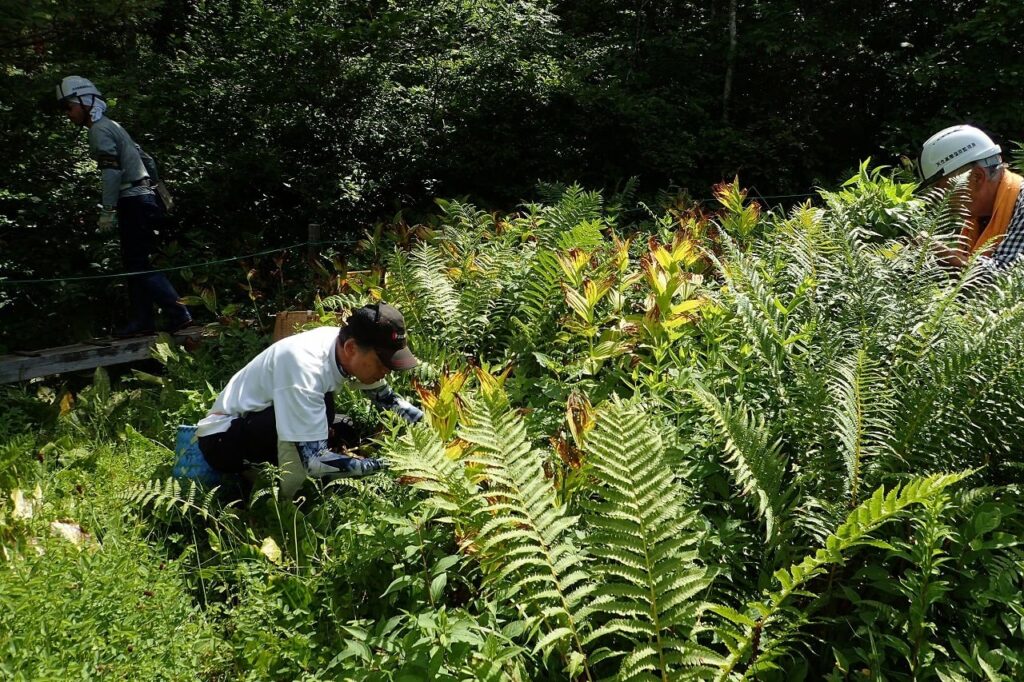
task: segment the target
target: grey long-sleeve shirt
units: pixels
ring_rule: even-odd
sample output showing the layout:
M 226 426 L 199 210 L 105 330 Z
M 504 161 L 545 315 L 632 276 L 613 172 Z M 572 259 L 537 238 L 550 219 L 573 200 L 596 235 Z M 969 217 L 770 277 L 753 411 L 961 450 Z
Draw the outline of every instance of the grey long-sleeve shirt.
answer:
M 145 186 L 132 187 L 131 183 L 149 176 L 138 147 L 126 131 L 119 124 L 104 116 L 92 124 L 88 132 L 90 154 L 97 162 L 102 174 L 103 186 L 102 206 L 110 208 L 116 207 L 119 198 L 153 193 L 152 189 Z

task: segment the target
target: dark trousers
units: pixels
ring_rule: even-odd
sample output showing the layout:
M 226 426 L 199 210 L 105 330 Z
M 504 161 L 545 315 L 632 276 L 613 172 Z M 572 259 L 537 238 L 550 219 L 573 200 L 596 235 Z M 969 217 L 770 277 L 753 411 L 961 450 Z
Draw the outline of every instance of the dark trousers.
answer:
M 179 297 L 173 286 L 162 272 L 146 272 L 152 269 L 150 257 L 155 248 L 154 230 L 163 223 L 164 215 L 153 194 L 120 198 L 117 207 L 119 234 L 123 266 L 127 271 L 145 273 L 129 277 L 127 281 L 132 321 L 143 327 L 152 327 L 154 304 L 170 315 L 172 325 L 182 322 L 189 315 L 186 307 L 178 303 Z
M 198 441 L 199 447 L 210 466 L 220 472 L 239 473 L 250 466 L 265 463 L 278 464 L 277 453 L 278 440 L 274 408 L 272 404 L 263 410 L 238 417 L 233 420 L 229 429 L 221 433 L 200 437 Z M 325 410 L 330 431 L 327 444 L 333 449 L 342 447 L 355 448 L 361 440 L 361 435 L 346 415 L 335 415 L 333 391 L 325 395 Z

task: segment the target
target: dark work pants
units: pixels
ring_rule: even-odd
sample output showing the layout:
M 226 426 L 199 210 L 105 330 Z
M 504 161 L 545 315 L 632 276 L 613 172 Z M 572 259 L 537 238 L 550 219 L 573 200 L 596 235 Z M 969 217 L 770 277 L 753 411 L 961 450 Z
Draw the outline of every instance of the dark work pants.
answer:
M 212 468 L 222 472 L 237 473 L 254 464 L 267 463 L 277 465 L 278 440 L 274 407 L 272 405 L 264 410 L 235 418 L 227 431 L 198 438 L 198 443 L 201 451 Z M 325 410 L 330 431 L 328 443 L 332 450 L 341 447 L 357 447 L 361 437 L 349 418 L 344 415 L 335 416 L 334 393 L 325 394 Z
M 120 198 L 117 205 L 118 223 L 122 260 L 125 270 L 129 272 L 144 272 L 152 269 L 150 256 L 155 247 L 154 232 L 163 220 L 164 215 L 153 194 Z M 152 327 L 154 304 L 170 315 L 172 325 L 182 322 L 188 315 L 187 308 L 177 302 L 179 297 L 173 286 L 163 273 L 155 272 L 130 276 L 127 281 L 132 321 L 141 327 Z

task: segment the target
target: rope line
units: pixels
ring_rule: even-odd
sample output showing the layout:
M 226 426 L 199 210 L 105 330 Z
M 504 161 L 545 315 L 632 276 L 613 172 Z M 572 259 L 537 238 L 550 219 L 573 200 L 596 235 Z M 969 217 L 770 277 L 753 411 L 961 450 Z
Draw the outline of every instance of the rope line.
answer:
M 184 265 L 171 266 L 140 271 L 86 275 L 74 275 L 32 279 L 6 279 L 0 276 L 0 288 L 8 286 L 21 286 L 70 282 L 109 280 L 125 278 L 146 274 L 176 272 L 182 270 L 219 265 L 311 246 L 326 245 L 351 245 L 359 240 L 350 238 L 345 240 L 319 241 L 306 241 L 243 255 Z M 805 198 L 818 196 L 818 192 L 777 195 L 761 195 L 754 187 L 747 189 L 749 198 L 755 198 L 762 201 L 781 199 Z M 715 203 L 717 199 L 700 199 L 699 203 Z
M 753 187 L 741 188 L 747 192 L 747 199 L 764 201 L 775 200 L 799 198 L 807 198 L 819 196 L 819 192 L 813 192 L 792 194 L 772 195 L 762 195 Z M 714 204 L 718 203 L 718 199 L 714 198 L 707 198 L 703 199 L 693 199 L 694 202 L 702 204 Z
M 761 195 L 754 187 L 749 190 L 758 198 L 765 201 L 779 199 L 804 198 L 815 197 L 819 195 L 819 192 L 778 195 Z
M 10 285 L 26 285 L 84 281 L 90 281 L 125 278 L 147 274 L 170 272 L 222 264 L 317 245 L 326 245 L 353 244 L 359 240 L 347 239 L 349 240 L 317 241 L 306 241 L 287 246 L 274 248 L 248 254 L 185 265 L 171 266 L 141 271 L 110 273 L 91 275 L 80 275 L 32 279 L 4 279 L 0 276 L 0 288 Z

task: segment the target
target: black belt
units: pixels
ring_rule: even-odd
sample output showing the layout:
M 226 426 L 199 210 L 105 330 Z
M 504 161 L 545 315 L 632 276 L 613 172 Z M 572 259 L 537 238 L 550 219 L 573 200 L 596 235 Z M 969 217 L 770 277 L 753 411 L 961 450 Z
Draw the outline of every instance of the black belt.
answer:
M 122 183 L 119 187 L 119 191 L 123 191 L 127 190 L 131 188 L 144 187 L 148 187 L 152 186 L 150 178 L 146 177 L 135 181 Z

